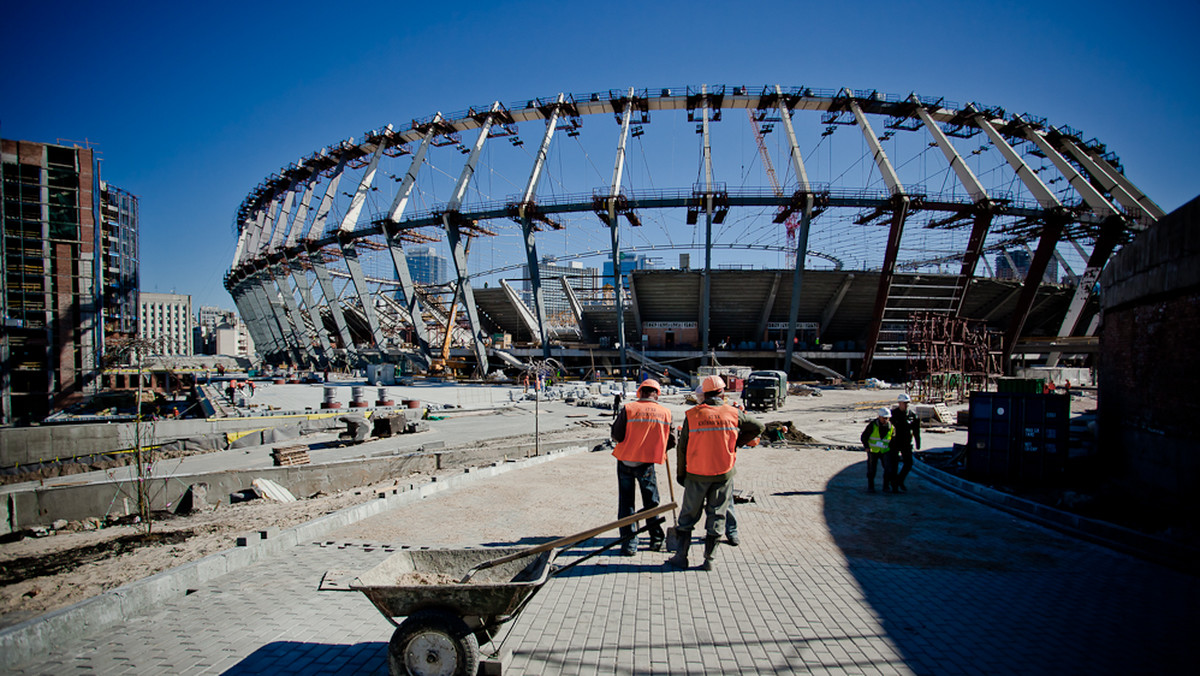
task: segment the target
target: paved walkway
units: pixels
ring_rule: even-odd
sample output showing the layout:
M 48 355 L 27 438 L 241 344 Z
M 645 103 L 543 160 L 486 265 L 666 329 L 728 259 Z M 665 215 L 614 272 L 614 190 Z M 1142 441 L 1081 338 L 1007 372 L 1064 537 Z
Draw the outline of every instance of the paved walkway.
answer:
M 1184 673 L 1200 606 L 1198 579 L 1054 533 L 911 478 L 908 495 L 866 494 L 863 457 L 858 452 L 759 448 L 739 453 L 738 487 L 753 494 L 755 502 L 738 505 L 742 546 L 719 548 L 717 571 L 670 571 L 662 565 L 668 554 L 642 550 L 632 559 L 604 553 L 550 580 L 525 611 L 498 636 L 513 653 L 509 674 L 941 673 Z M 390 625 L 360 594 L 316 591 L 328 569 L 366 570 L 400 547 L 528 544 L 607 522 L 616 515 L 613 459 L 605 453 L 575 453 L 544 464 L 489 478 L 368 519 L 220 579 L 149 614 L 132 618 L 53 653 L 15 673 L 254 674 L 385 674 Z

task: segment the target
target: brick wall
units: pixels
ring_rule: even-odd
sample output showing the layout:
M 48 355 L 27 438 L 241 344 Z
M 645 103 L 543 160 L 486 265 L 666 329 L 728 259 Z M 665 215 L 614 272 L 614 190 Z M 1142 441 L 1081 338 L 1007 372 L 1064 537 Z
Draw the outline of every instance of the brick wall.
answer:
M 1195 432 L 1200 416 L 1200 197 L 1162 219 L 1120 252 L 1107 267 L 1101 278 L 1102 322 L 1099 335 L 1099 418 L 1100 448 L 1120 477 L 1158 501 L 1181 506 L 1189 503 L 1189 497 L 1200 485 L 1200 436 Z

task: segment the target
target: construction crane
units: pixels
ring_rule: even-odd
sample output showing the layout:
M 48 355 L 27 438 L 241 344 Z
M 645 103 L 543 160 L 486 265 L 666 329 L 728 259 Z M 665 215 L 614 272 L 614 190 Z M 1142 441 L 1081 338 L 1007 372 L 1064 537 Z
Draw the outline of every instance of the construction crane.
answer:
M 747 108 L 747 114 L 753 131 L 758 149 L 773 189 L 777 197 L 783 197 L 784 193 L 777 176 L 764 139 L 764 133 L 761 128 L 753 110 Z M 789 266 L 794 264 L 796 233 L 799 227 L 799 223 L 796 213 L 792 212 L 784 222 L 789 247 L 788 260 Z

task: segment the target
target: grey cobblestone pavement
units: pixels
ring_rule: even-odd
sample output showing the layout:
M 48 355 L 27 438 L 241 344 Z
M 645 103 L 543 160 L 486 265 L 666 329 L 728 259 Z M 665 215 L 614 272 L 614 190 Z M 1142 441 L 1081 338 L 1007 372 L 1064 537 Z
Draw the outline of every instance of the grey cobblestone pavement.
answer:
M 719 547 L 715 572 L 667 570 L 662 564 L 668 555 L 642 549 L 630 559 L 608 551 L 552 578 L 521 615 L 497 636 L 512 653 L 509 674 L 677 674 L 836 673 L 841 674 L 1184 673 L 1191 639 L 1196 635 L 1200 590 L 1196 578 L 1070 538 L 933 487 L 912 475 L 909 494 L 866 494 L 860 452 L 759 448 L 739 453 L 737 486 L 755 501 L 738 505 L 742 545 Z M 16 674 L 385 674 L 390 625 L 361 594 L 316 591 L 323 572 L 331 569 L 366 570 L 403 545 L 441 547 L 529 544 L 613 520 L 616 504 L 613 459 L 605 453 L 578 453 L 471 484 L 359 522 L 248 568 L 62 649 Z M 609 540 L 602 537 L 580 548 L 586 553 Z

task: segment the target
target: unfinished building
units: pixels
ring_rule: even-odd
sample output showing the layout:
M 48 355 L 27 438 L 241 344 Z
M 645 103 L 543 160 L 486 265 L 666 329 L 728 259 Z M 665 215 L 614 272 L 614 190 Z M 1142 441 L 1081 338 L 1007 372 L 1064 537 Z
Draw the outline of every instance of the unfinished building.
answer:
M 999 335 L 995 358 L 1001 366 L 1018 354 L 1046 365 L 1089 352 L 1098 321 L 1094 285 L 1112 253 L 1164 214 L 1124 176 L 1119 160 L 1102 143 L 1066 126 L 984 105 L 870 90 L 705 86 L 680 89 L 625 89 L 496 103 L 377 129 L 319 150 L 262 181 L 237 208 L 238 244 L 225 284 L 267 362 L 303 364 L 409 362 L 420 370 L 450 365 L 478 377 L 521 360 L 555 357 L 573 370 L 630 373 L 636 368 L 689 370 L 702 363 L 736 361 L 764 368 L 904 377 L 911 362 L 910 335 L 916 316 L 975 322 Z M 590 295 L 552 280 L 571 312 L 550 312 L 540 269 L 541 248 L 561 264 L 594 258 L 618 261 L 631 254 L 680 253 L 679 268 L 624 271 L 620 265 Z M 415 283 L 404 252 L 413 245 L 443 253 L 453 264 L 453 279 L 443 284 Z
M 95 390 L 107 335 L 116 338 L 136 333 L 137 253 L 137 198 L 99 180 L 97 155 L 89 148 L 3 139 L 0 143 L 0 235 L 3 242 L 0 269 L 3 280 L 0 302 L 3 330 L 0 334 L 0 425 L 22 424 L 35 421 Z

